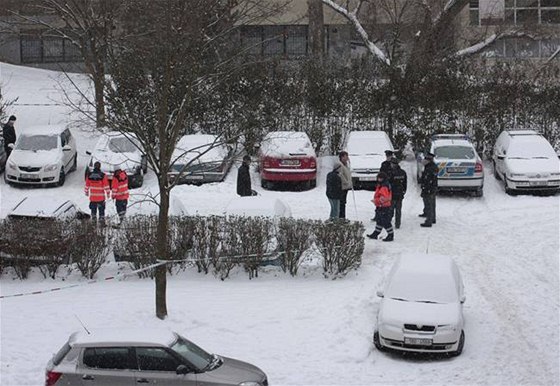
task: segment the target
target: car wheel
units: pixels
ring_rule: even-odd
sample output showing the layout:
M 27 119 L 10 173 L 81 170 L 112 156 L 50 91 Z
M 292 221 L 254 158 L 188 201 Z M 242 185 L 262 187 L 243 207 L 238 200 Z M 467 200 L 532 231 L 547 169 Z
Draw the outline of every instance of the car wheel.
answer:
M 310 189 L 312 189 L 316 187 L 316 179 L 314 179 L 310 181 Z
M 515 195 L 515 191 L 514 190 L 509 188 L 508 185 L 507 181 L 505 179 L 504 181 L 504 185 L 505 193 L 511 196 Z
M 57 186 L 63 186 L 65 182 L 65 178 L 66 174 L 64 170 L 64 168 L 61 168 L 59 176 L 59 180 L 57 184 Z
M 475 197 L 483 197 L 483 189 L 482 187 L 478 189 L 475 192 Z
M 380 351 L 384 351 L 385 347 L 381 344 L 378 331 L 375 331 L 373 337 L 373 342 L 375 347 Z
M 496 164 L 497 163 L 493 162 L 493 168 L 494 176 L 497 180 L 501 180 L 501 178 L 497 170 Z
M 450 353 L 450 356 L 456 357 L 460 355 L 461 355 L 464 346 L 465 336 L 464 331 L 461 331 L 461 333 L 457 350 Z

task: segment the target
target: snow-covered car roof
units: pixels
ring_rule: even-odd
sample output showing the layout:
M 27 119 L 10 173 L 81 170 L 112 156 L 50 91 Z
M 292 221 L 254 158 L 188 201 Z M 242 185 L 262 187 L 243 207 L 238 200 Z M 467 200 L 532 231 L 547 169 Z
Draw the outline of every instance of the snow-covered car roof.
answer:
M 73 207 L 83 215 L 86 216 L 90 216 L 86 213 L 81 211 L 72 201 L 58 197 L 48 197 L 48 200 L 43 196 L 33 196 L 29 197 L 26 197 L 17 204 L 8 215 L 9 218 L 25 217 L 50 218 L 56 218 L 64 215 L 64 213 L 68 208 Z
M 539 135 L 539 133 L 534 130 L 507 130 L 508 134 L 511 136 L 524 136 Z
M 280 199 L 276 198 L 261 196 L 256 196 L 254 197 L 237 197 L 231 200 L 225 210 L 225 215 L 252 216 L 279 217 L 292 217 L 291 209 L 287 203 Z
M 409 300 L 410 301 L 431 301 L 441 303 L 452 303 L 459 302 L 457 268 L 454 261 L 450 257 L 435 255 L 411 254 L 405 254 L 398 258 L 392 271 L 385 293 L 386 297 Z
M 117 345 L 138 346 L 152 346 L 156 345 L 163 346 L 168 346 L 177 340 L 177 335 L 171 331 L 163 329 L 139 328 L 115 328 L 113 329 L 97 329 L 89 330 L 89 333 L 82 331 L 78 331 L 72 334 L 69 340 L 70 346 L 113 346 Z
M 557 155 L 552 146 L 543 136 L 539 135 L 521 136 L 513 138 L 507 154 L 508 158 L 514 157 L 529 158 L 533 158 L 544 157 L 552 159 L 556 159 Z
M 205 163 L 206 162 L 216 162 L 224 160 L 228 153 L 227 147 L 216 135 L 200 134 L 193 134 L 191 135 L 186 135 L 180 138 L 173 153 L 172 160 L 178 160 L 174 163 L 179 164 L 187 163 L 198 157 L 195 162 Z M 215 143 L 214 147 L 209 150 L 207 149 Z
M 310 140 L 305 132 L 285 131 L 275 131 L 267 134 L 262 140 L 260 148 L 260 153 L 265 156 L 276 157 L 303 156 L 316 157 L 316 155 Z

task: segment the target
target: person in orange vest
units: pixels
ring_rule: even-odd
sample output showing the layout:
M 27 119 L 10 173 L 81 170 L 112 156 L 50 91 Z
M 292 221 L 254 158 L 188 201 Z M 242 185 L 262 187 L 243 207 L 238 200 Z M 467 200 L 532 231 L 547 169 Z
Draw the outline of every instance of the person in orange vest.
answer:
M 122 222 L 126 213 L 129 196 L 128 181 L 128 176 L 125 170 L 120 169 L 116 169 L 113 176 L 112 187 L 112 197 L 115 201 L 116 210 L 121 223 Z
M 392 219 L 392 192 L 390 183 L 389 183 L 387 174 L 383 172 L 379 172 L 377 176 L 377 186 L 372 201 L 376 207 L 376 227 L 373 233 L 367 235 L 368 238 L 377 239 L 383 228 L 387 230 L 388 235 L 382 240 L 389 242 L 394 240 L 394 232 L 391 221 Z
M 100 170 L 101 166 L 100 162 L 95 162 L 93 171 L 88 174 L 86 178 L 85 191 L 85 195 L 89 197 L 90 202 L 89 206 L 91 211 L 92 220 L 97 220 L 97 214 L 99 211 L 99 219 L 103 224 L 105 216 L 105 200 L 110 197 L 110 191 L 108 177 Z

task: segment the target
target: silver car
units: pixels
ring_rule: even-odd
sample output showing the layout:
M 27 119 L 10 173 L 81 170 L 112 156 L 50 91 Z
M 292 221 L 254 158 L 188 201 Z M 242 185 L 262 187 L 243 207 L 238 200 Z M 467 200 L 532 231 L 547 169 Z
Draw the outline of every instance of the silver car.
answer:
M 209 353 L 188 340 L 173 332 L 165 330 L 133 329 L 110 329 L 85 332 L 77 332 L 72 334 L 67 342 L 49 362 L 46 369 L 46 386 L 75 385 L 100 385 L 115 386 L 145 384 L 174 386 L 172 385 L 209 385 L 268 386 L 268 381 L 264 372 L 251 364 Z

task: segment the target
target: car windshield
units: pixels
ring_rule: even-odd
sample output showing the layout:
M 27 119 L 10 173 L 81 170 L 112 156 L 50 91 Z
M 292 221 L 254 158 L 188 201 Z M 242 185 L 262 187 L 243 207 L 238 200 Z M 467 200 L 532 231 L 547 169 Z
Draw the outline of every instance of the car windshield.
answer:
M 177 340 L 171 347 L 171 349 L 186 359 L 190 363 L 194 366 L 199 370 L 202 370 L 206 368 L 212 363 L 214 359 L 213 355 L 208 353 L 193 343 L 184 338 L 179 336 Z
M 475 159 L 475 154 L 473 147 L 463 146 L 441 146 L 435 148 L 434 153 L 437 158 L 460 159 Z
M 449 276 L 440 274 L 426 274 L 428 273 L 419 274 L 415 272 L 404 272 L 394 276 L 386 292 L 385 296 L 396 300 L 416 302 L 438 303 L 443 304 L 458 302 L 458 296 L 453 281 Z
M 16 150 L 33 151 L 39 151 L 43 150 L 47 151 L 52 150 L 57 148 L 58 144 L 58 137 L 55 135 L 36 135 L 30 136 L 22 135 L 17 142 Z
M 136 152 L 137 148 L 133 142 L 129 138 L 123 137 L 119 137 L 115 138 L 112 138 L 109 140 L 108 147 L 110 151 L 117 153 L 127 153 Z

